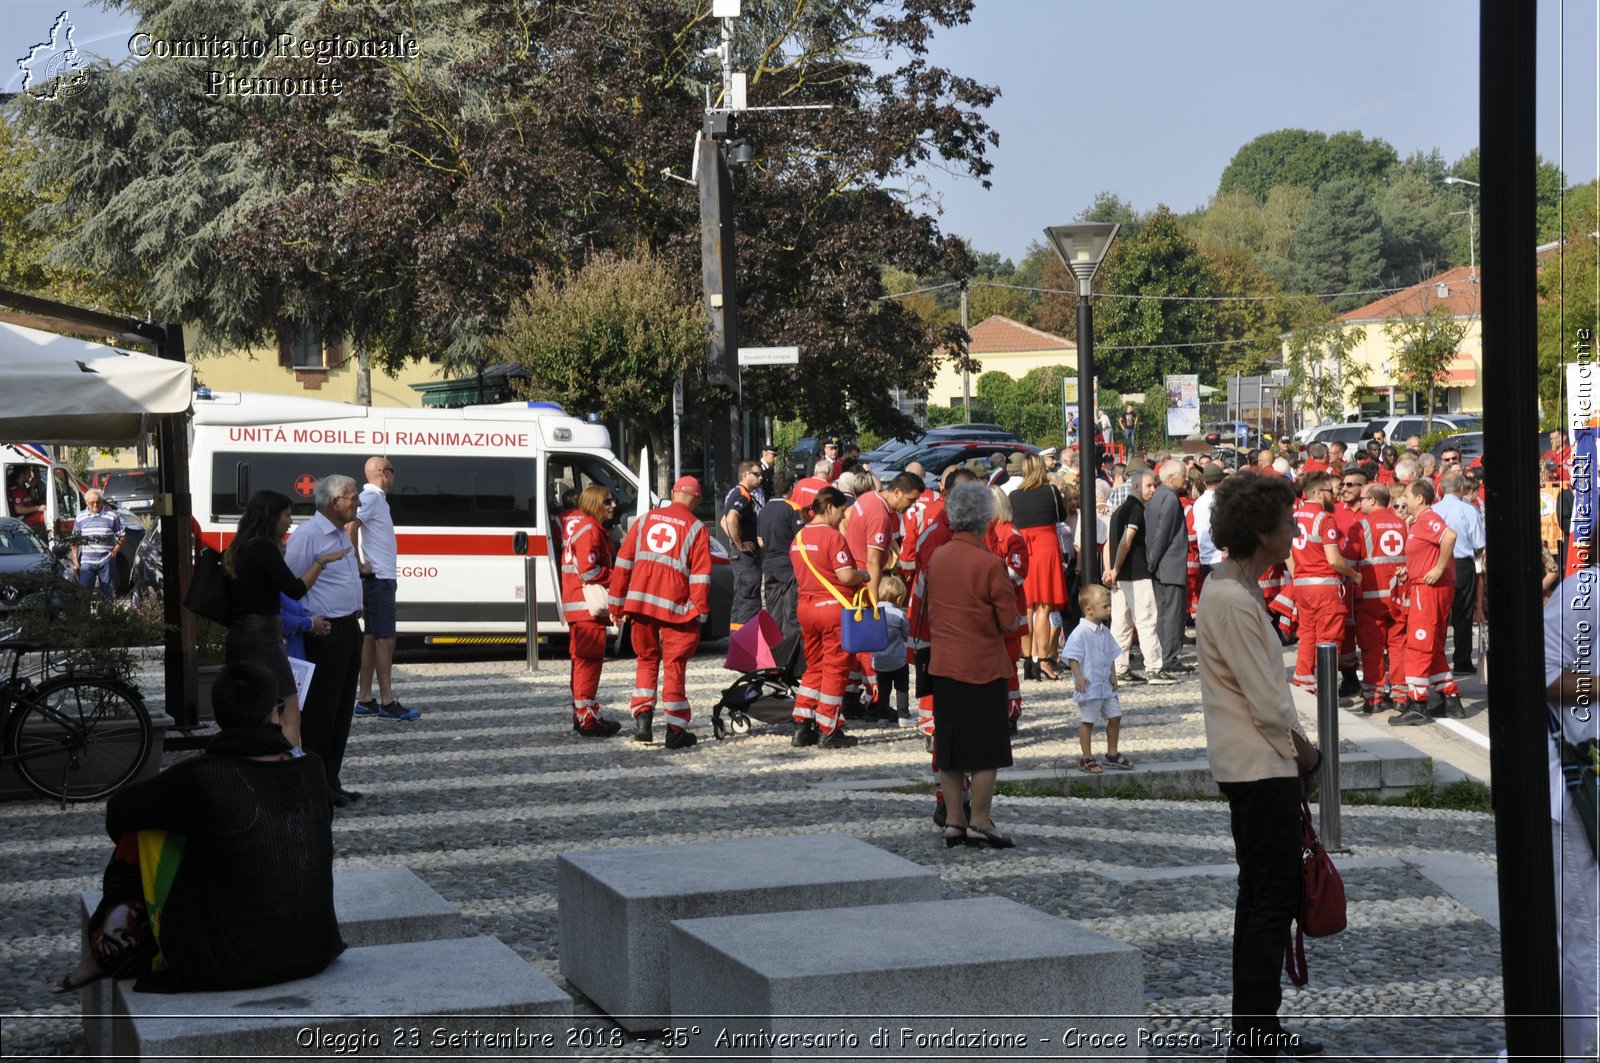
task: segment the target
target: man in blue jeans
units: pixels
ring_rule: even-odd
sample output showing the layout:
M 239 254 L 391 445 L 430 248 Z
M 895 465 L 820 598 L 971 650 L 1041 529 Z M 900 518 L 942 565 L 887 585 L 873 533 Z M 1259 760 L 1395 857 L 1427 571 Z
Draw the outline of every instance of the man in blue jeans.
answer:
M 124 527 L 119 515 L 105 505 L 101 490 L 91 489 L 85 493 L 85 509 L 75 517 L 72 547 L 73 563 L 80 585 L 93 589 L 97 587 L 102 596 L 109 598 L 114 592 L 115 560 L 125 540 Z

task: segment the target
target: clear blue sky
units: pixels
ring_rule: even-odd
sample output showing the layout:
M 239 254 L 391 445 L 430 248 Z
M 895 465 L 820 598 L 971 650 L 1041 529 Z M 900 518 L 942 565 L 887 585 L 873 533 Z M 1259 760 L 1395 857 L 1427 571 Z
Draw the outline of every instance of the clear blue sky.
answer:
M 1477 5 L 1469 0 L 1352 0 L 1316 5 L 1280 0 L 1094 0 L 979 0 L 973 22 L 935 37 L 934 61 L 1003 90 L 988 116 L 1002 139 L 993 155 L 992 191 L 931 169 L 926 175 L 946 231 L 964 235 L 978 248 L 1018 259 L 1046 225 L 1069 221 L 1105 189 L 1145 211 L 1162 202 L 1181 212 L 1204 205 L 1234 151 L 1261 133 L 1294 126 L 1330 133 L 1350 129 L 1387 140 L 1401 155 L 1437 147 L 1451 161 L 1477 144 Z M 1563 165 L 1570 184 L 1592 180 L 1597 175 L 1597 41 L 1595 0 L 1539 0 L 1538 151 Z M 44 37 L 63 6 L 72 11 L 78 48 L 116 60 L 126 56 L 132 18 L 64 1 L 9 0 L 0 11 L 0 90 L 21 87 L 15 59 Z M 1556 22 L 1566 18 L 1564 55 Z
M 1106 189 L 1144 212 L 1163 202 L 1180 213 L 1205 205 L 1234 151 L 1260 134 L 1283 128 L 1359 132 L 1388 141 L 1402 155 L 1437 147 L 1450 162 L 1478 144 L 1478 7 L 1469 0 L 1346 0 L 1333 4 L 1246 0 L 1200 3 L 1160 0 L 979 0 L 972 22 L 935 38 L 934 60 L 1004 92 L 988 114 L 1002 141 L 993 154 L 992 190 L 938 173 L 930 181 L 942 200 L 942 228 L 968 237 L 976 248 L 1018 258 L 1047 225 L 1070 221 Z M 1596 6 L 1593 0 L 1539 0 L 1538 150 L 1548 161 L 1562 161 L 1570 184 L 1596 177 Z M 1565 15 L 1565 72 L 1561 77 L 1557 19 Z

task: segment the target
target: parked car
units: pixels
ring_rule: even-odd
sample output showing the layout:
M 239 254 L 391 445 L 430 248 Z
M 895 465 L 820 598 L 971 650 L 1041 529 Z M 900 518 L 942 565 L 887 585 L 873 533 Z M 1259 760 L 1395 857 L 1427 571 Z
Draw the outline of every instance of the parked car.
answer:
M 159 494 L 159 477 L 154 469 L 137 468 L 125 470 L 112 470 L 96 474 L 91 485 L 100 489 L 106 501 L 123 512 L 144 512 L 152 509 Z
M 929 429 L 917 441 L 927 444 L 942 440 L 959 441 L 973 441 L 990 440 L 1016 442 L 1022 442 L 1021 436 L 997 424 L 968 422 L 955 424 L 944 425 Z
M 1429 418 L 1423 414 L 1409 414 L 1400 416 L 1376 418 L 1367 423 L 1359 439 L 1371 439 L 1380 428 L 1384 431 L 1388 442 L 1397 446 L 1413 435 L 1422 436 L 1431 431 L 1445 430 L 1455 432 L 1464 432 L 1481 430 L 1482 418 L 1471 415 L 1436 414 L 1431 418 L 1433 427 L 1429 428 Z
M 1306 430 L 1299 437 L 1301 442 L 1308 445 L 1313 442 L 1321 442 L 1325 444 L 1340 442 L 1346 444 L 1347 449 L 1352 449 L 1359 444 L 1367 433 L 1367 426 L 1364 421 L 1354 423 L 1339 423 L 1319 425 Z
M 31 595 L 41 594 L 45 576 L 53 570 L 60 574 L 64 581 L 70 579 L 57 559 L 23 521 L 9 517 L 0 517 L 0 626 L 4 626 L 5 616 L 25 603 Z
M 987 459 L 989 455 L 998 452 L 1009 456 L 1016 453 L 1039 453 L 1039 448 L 1019 442 L 984 440 L 983 441 L 935 442 L 909 452 L 896 465 L 875 471 L 880 479 L 887 480 L 901 472 L 906 465 L 914 461 L 922 464 L 926 486 L 931 490 L 937 489 L 942 473 L 952 465 Z

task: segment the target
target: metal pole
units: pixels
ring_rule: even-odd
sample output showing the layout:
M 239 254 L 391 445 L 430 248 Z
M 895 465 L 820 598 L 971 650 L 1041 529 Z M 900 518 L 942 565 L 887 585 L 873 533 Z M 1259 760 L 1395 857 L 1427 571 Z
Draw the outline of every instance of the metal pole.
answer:
M 963 368 L 963 396 L 964 420 L 968 423 L 972 423 L 971 404 L 971 391 L 970 370 L 965 362 Z M 960 302 L 961 324 L 963 331 L 967 330 L 969 322 L 968 291 L 967 283 L 963 280 L 960 290 Z
M 672 434 L 673 432 L 673 478 L 674 482 L 681 477 L 681 423 L 684 401 L 684 378 L 681 374 L 674 384 Z M 648 490 L 649 485 L 640 485 L 641 490 Z
M 1101 575 L 1099 545 L 1095 540 L 1095 496 L 1094 485 L 1098 467 L 1098 456 L 1095 442 L 1094 373 L 1092 306 L 1087 281 L 1080 281 L 1077 314 L 1078 338 L 1078 390 L 1080 481 L 1080 513 L 1087 543 L 1079 545 L 1078 554 L 1082 586 L 1099 584 Z
M 1492 270 L 1482 292 L 1485 447 L 1503 473 L 1489 477 L 1484 509 L 1489 557 L 1502 560 L 1486 568 L 1489 632 L 1499 666 L 1490 671 L 1488 705 L 1491 771 L 1494 789 L 1502 967 L 1507 1049 L 1510 1059 L 1553 1058 L 1562 1055 L 1561 1012 L 1546 720 L 1543 669 L 1543 620 L 1538 586 L 1514 560 L 1538 555 L 1537 360 L 1527 356 L 1530 340 L 1538 334 L 1535 247 L 1535 169 L 1536 6 L 1511 0 L 1481 0 L 1479 40 L 1494 44 L 1480 51 L 1481 198 L 1484 210 L 1484 260 Z M 1578 336 L 1564 336 L 1563 350 Z M 1574 1012 L 1584 1005 L 1568 1001 Z
M 537 638 L 537 601 L 536 578 L 537 564 L 542 558 L 543 554 L 531 553 L 525 556 L 525 586 L 526 624 L 525 630 L 526 646 L 526 672 L 537 673 L 539 664 Z M 647 489 L 642 484 L 641 490 Z
M 1341 802 L 1339 764 L 1338 707 L 1337 689 L 1339 681 L 1338 663 L 1339 643 L 1321 642 L 1316 645 L 1316 667 L 1318 718 L 1318 738 L 1323 756 L 1319 812 L 1319 832 L 1324 848 L 1330 851 L 1341 850 Z

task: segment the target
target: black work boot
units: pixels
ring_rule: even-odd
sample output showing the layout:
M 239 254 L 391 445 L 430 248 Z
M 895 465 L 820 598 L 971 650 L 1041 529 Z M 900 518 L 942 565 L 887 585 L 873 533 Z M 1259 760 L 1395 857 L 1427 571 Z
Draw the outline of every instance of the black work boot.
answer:
M 679 749 L 688 748 L 696 744 L 697 736 L 693 733 L 681 727 L 669 725 L 664 743 L 666 749 Z
M 634 716 L 635 731 L 633 740 L 647 744 L 653 741 L 652 725 L 653 713 L 648 711 Z
M 1352 669 L 1341 670 L 1341 681 L 1337 690 L 1337 697 L 1343 699 L 1361 696 L 1361 685 L 1356 670 Z

